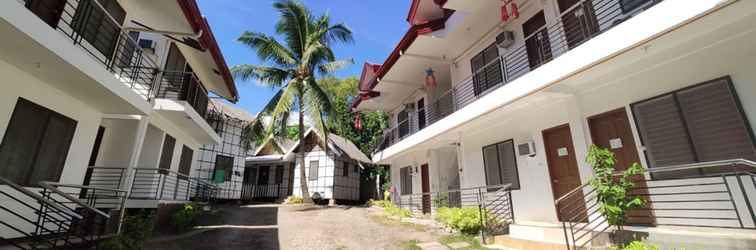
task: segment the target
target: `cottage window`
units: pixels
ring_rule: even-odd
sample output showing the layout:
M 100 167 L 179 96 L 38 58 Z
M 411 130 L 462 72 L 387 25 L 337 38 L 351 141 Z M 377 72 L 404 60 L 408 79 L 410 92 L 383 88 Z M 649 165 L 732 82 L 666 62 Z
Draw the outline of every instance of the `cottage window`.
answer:
M 634 115 L 650 167 L 660 167 L 701 162 L 742 158 L 756 161 L 756 148 L 752 131 L 740 106 L 738 98 L 730 79 L 726 77 L 718 79 L 639 102 L 632 105 Z M 732 171 L 728 166 L 719 168 L 695 169 L 653 174 L 654 178 L 660 179 L 713 174 Z
M 489 186 L 511 184 L 511 189 L 518 189 L 520 188 L 514 144 L 513 140 L 506 141 L 483 147 L 484 164 L 487 184 Z
M 342 167 L 342 174 L 344 177 L 348 177 L 349 175 L 349 163 L 347 162 L 343 162 Z
M 315 161 L 310 161 L 309 166 L 309 173 L 308 180 L 316 180 L 318 179 L 318 175 L 319 161 L 317 160 L 313 160 Z
M 652 0 L 620 0 L 620 5 L 623 13 L 627 13 L 632 11 L 641 6 L 651 1 Z
M 397 119 L 399 138 L 403 138 L 409 134 L 410 130 L 410 126 L 409 111 L 405 108 L 397 114 Z
M 58 181 L 62 173 L 76 127 L 76 121 L 20 97 L 17 102 L 0 146 L 0 176 L 22 185 L 29 186 L 35 186 L 41 181 Z

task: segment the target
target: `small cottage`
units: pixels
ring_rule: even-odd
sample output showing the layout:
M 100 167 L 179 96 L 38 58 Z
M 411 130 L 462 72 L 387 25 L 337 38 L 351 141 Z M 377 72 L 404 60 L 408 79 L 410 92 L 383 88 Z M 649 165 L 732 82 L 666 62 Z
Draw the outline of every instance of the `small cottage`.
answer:
M 324 200 L 332 200 L 343 203 L 355 202 L 360 200 L 360 174 L 371 160 L 350 141 L 336 134 L 328 134 L 328 149 L 326 153 L 323 136 L 313 129 L 309 129 L 305 134 L 304 138 L 305 156 L 304 160 L 305 176 L 311 196 Z M 296 160 L 299 143 L 294 141 L 271 138 L 264 141 L 255 152 L 253 156 L 247 158 L 242 199 L 249 200 L 279 200 L 291 195 L 301 196 L 299 168 L 302 162 Z

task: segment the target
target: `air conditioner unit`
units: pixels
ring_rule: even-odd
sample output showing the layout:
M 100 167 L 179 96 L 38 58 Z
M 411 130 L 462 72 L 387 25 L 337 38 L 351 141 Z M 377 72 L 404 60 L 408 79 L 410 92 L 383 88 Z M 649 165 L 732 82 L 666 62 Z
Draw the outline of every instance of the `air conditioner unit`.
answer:
M 528 141 L 527 143 L 519 144 L 518 147 L 519 155 L 522 156 L 527 156 L 534 157 L 536 154 L 535 143 L 532 141 Z
M 147 50 L 152 50 L 154 51 L 156 43 L 152 40 L 146 39 L 139 39 L 138 44 L 140 48 Z
M 514 44 L 515 40 L 514 32 L 510 31 L 505 31 L 498 35 L 497 34 L 496 41 L 497 47 L 504 49 L 508 48 Z

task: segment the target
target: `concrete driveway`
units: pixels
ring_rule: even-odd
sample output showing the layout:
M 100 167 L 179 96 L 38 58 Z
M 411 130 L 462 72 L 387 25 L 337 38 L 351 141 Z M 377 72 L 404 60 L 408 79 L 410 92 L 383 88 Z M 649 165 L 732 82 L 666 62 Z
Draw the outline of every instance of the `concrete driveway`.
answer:
M 169 250 L 201 250 L 216 249 L 220 250 L 253 249 L 401 249 L 401 243 L 411 240 L 431 241 L 435 238 L 433 234 L 416 228 L 391 226 L 370 218 L 368 209 L 361 207 L 336 207 L 269 205 L 251 205 L 247 206 L 220 206 L 220 217 L 215 222 L 198 230 L 180 237 L 158 239 L 147 244 L 144 249 Z

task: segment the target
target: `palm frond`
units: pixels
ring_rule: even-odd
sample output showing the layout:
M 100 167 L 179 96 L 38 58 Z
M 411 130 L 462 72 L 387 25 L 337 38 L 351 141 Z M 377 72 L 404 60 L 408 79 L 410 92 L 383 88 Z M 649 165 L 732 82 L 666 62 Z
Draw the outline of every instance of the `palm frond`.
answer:
M 287 44 L 295 57 L 301 58 L 301 57 L 306 46 L 306 38 L 308 37 L 310 20 L 312 15 L 310 11 L 298 0 L 280 0 L 272 5 L 280 12 L 281 17 L 276 25 L 276 32 L 284 36 Z
M 242 43 L 257 51 L 258 57 L 263 61 L 270 61 L 283 66 L 295 65 L 297 61 L 295 59 L 290 49 L 282 45 L 274 38 L 261 33 L 246 31 L 237 40 Z
M 354 64 L 354 60 L 350 58 L 351 59 L 333 61 L 322 64 L 318 66 L 318 69 L 319 73 L 324 74 L 324 75 L 333 73 L 346 67 L 347 66 Z
M 262 84 L 266 86 L 273 87 L 279 87 L 285 83 L 291 78 L 293 77 L 293 73 L 289 70 L 282 69 L 273 67 L 259 66 L 246 64 L 238 65 L 231 68 L 231 71 L 235 78 L 246 81 L 249 80 L 257 80 Z
M 241 145 L 245 152 L 254 148 L 252 147 L 263 140 L 267 137 L 267 135 L 264 124 L 263 124 L 261 118 L 260 120 L 258 116 L 258 119 L 246 125 L 243 129 L 241 135 Z

